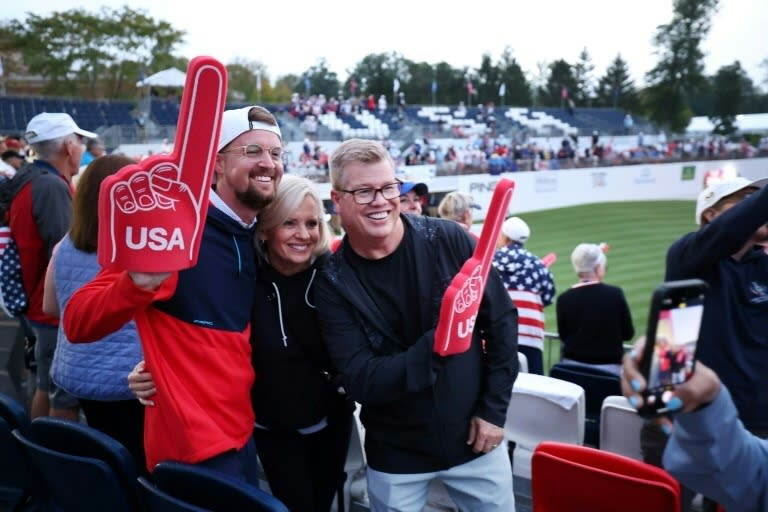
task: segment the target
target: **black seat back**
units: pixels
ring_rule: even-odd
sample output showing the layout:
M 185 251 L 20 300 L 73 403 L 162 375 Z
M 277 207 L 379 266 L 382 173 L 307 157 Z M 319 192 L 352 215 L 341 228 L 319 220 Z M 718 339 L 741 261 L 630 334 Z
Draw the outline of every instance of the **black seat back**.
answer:
M 617 375 L 601 369 L 559 362 L 550 369 L 550 376 L 580 385 L 585 391 L 585 443 L 599 447 L 599 431 L 601 412 L 603 400 L 608 396 L 615 395 L 622 395 L 620 379 Z

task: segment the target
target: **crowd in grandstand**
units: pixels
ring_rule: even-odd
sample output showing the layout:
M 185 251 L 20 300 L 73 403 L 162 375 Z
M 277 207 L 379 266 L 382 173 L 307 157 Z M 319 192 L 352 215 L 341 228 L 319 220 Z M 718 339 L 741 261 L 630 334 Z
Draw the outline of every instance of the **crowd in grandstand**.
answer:
M 768 153 L 768 144 L 752 145 L 745 139 L 733 141 L 720 136 L 704 135 L 667 135 L 641 119 L 625 122 L 630 113 L 609 109 L 583 109 L 572 116 L 556 109 L 499 108 L 491 102 L 469 107 L 462 102 L 456 106 L 408 106 L 401 90 L 390 102 L 384 94 L 378 97 L 358 93 L 347 96 L 327 97 L 322 94 L 294 94 L 289 105 L 271 107 L 286 132 L 286 141 L 309 139 L 313 145 L 309 152 L 285 151 L 286 166 L 313 178 L 327 180 L 327 156 L 316 150 L 329 153 L 328 143 L 355 136 L 379 140 L 389 147 L 398 166 L 435 165 L 436 175 L 487 173 L 495 175 L 510 172 L 548 170 L 706 159 L 746 158 Z M 80 116 L 94 127 L 112 119 L 124 119 L 130 107 L 124 102 L 114 105 L 115 115 L 110 114 L 109 102 L 80 102 L 69 107 L 75 120 Z M 19 111 L 30 112 L 30 108 L 50 109 L 58 103 L 48 99 L 4 98 L 0 115 L 3 126 L 18 125 Z M 172 124 L 178 114 L 178 100 L 159 99 L 154 102 L 144 130 L 136 137 L 145 138 L 151 126 Z M 111 153 L 121 143 L 116 139 L 103 139 Z M 150 154 L 147 150 L 127 155 L 138 160 Z

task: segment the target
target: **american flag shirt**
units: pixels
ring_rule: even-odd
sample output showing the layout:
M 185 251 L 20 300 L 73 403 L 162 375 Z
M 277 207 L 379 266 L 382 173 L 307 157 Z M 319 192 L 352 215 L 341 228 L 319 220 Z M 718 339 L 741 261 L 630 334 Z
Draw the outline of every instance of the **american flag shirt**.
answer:
M 525 249 L 522 245 L 515 241 L 495 251 L 493 264 L 501 276 L 510 296 L 518 311 L 518 344 L 533 347 L 543 350 L 543 345 L 545 320 L 543 308 L 552 303 L 556 292 L 552 274 L 539 258 Z

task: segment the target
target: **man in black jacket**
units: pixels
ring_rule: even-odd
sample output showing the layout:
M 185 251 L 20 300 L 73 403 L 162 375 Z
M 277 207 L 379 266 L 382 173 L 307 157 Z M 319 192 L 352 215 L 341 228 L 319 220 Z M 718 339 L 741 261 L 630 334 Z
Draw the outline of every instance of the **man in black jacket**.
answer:
M 331 156 L 332 199 L 347 234 L 341 246 L 331 258 L 317 285 L 316 298 L 321 328 L 334 364 L 344 376 L 351 397 L 362 404 L 361 418 L 366 430 L 369 496 L 372 510 L 420 511 L 426 502 L 429 481 L 439 478 L 461 510 L 506 512 L 514 509 L 511 466 L 505 449 L 496 449 L 502 442 L 506 411 L 517 374 L 517 313 L 496 271 L 491 268 L 469 350 L 457 355 L 442 358 L 433 352 L 434 332 L 444 291 L 465 260 L 472 255 L 474 242 L 462 228 L 452 221 L 400 214 L 400 183 L 395 178 L 393 161 L 384 147 L 375 141 L 352 139 L 341 144 Z

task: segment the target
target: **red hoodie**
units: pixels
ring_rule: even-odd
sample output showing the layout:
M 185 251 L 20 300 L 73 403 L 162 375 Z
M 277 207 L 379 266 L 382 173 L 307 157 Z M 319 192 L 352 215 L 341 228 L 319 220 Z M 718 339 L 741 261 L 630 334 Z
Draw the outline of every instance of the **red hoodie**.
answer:
M 170 460 L 197 463 L 230 450 L 242 448 L 252 435 L 255 420 L 250 394 L 254 379 L 249 338 L 255 279 L 255 258 L 253 252 L 253 229 L 234 227 L 226 220 L 211 220 L 223 214 L 211 206 L 203 237 L 198 263 L 195 267 L 173 274 L 154 292 L 136 287 L 127 272 L 104 270 L 72 296 L 64 311 L 63 326 L 68 339 L 74 342 L 95 341 L 120 328 L 130 319 L 135 319 L 143 348 L 147 371 L 151 373 L 157 392 L 153 398 L 155 406 L 146 408 L 144 436 L 147 464 L 150 472 L 159 461 Z

